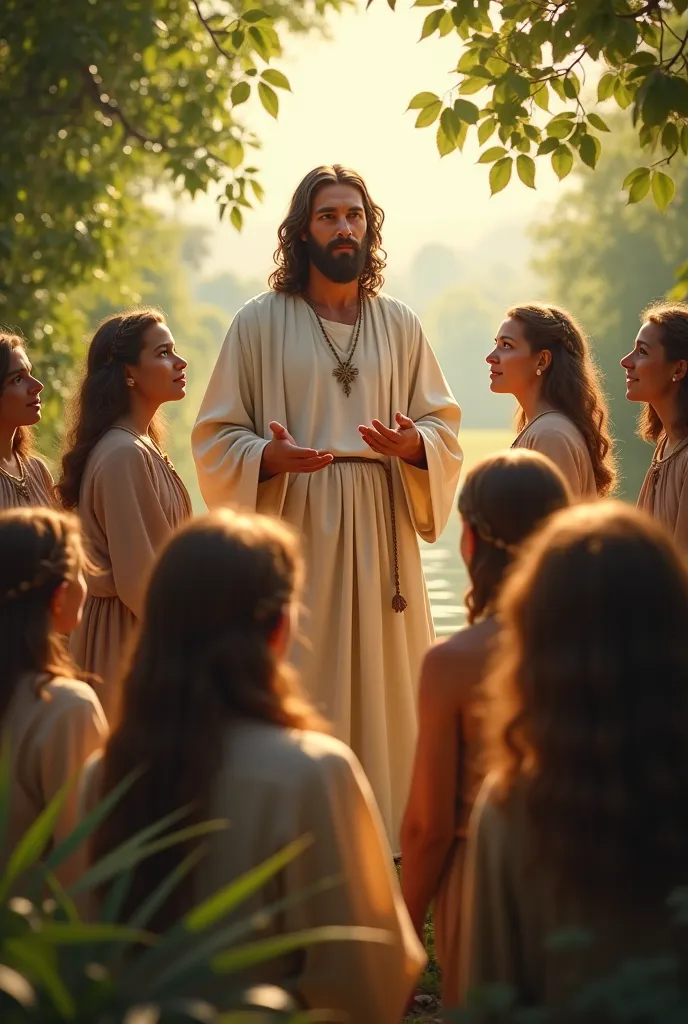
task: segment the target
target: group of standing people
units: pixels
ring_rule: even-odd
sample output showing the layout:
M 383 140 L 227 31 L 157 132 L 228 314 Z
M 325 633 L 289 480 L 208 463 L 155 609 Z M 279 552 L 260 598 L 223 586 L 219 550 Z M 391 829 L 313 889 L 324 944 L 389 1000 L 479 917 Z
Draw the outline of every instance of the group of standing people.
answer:
M 402 1012 L 424 960 L 420 942 L 428 906 L 435 901 L 436 938 L 449 1006 L 473 983 L 507 980 L 525 1002 L 562 996 L 565 985 L 541 952 L 546 926 L 562 924 L 561 905 L 527 881 L 534 848 L 566 884 L 568 914 L 594 905 L 597 925 L 612 935 L 621 917 L 590 896 L 620 862 L 615 893 L 660 863 L 673 882 L 686 846 L 678 808 L 688 781 L 688 759 L 675 740 L 687 724 L 676 679 L 688 662 L 678 637 L 663 654 L 665 674 L 651 701 L 632 688 L 646 660 L 638 652 L 670 600 L 688 610 L 688 582 L 678 549 L 688 543 L 688 306 L 663 304 L 647 311 L 633 350 L 624 360 L 628 399 L 643 403 L 642 433 L 658 446 L 638 503 L 656 521 L 597 498 L 613 493 L 615 469 L 604 394 L 584 334 L 567 311 L 537 303 L 510 308 L 488 359 L 491 391 L 515 395 L 520 415 L 513 450 L 472 469 L 461 491 L 462 551 L 470 579 L 467 628 L 436 647 L 417 539 L 437 540 L 451 512 L 461 467 L 460 412 L 417 319 L 405 305 L 382 293 L 381 213 L 358 174 L 338 166 L 316 168 L 298 186 L 280 232 L 271 288 L 238 311 L 221 350 L 191 437 L 199 484 L 211 514 L 194 520 L 187 490 L 164 451 L 159 409 L 184 397 L 187 366 L 159 310 L 142 309 L 109 316 L 92 338 L 56 485 L 30 445 L 42 390 L 20 337 L 0 336 L 0 509 L 0 552 L 0 636 L 15 651 L 3 672 L 0 719 L 12 732 L 16 837 L 55 790 L 96 751 L 81 791 L 82 812 L 142 763 L 148 768 L 98 831 L 90 856 L 103 855 L 157 817 L 192 804 L 198 817 L 227 817 L 234 824 L 159 914 L 162 928 L 191 903 L 307 832 L 315 841 L 280 882 L 290 892 L 335 874 L 344 881 L 266 925 L 284 931 L 320 923 L 364 924 L 387 930 L 390 942 L 327 945 L 274 964 L 257 979 L 289 983 L 306 1006 L 345 1010 L 355 1022 L 393 1023 Z M 184 854 L 169 850 L 137 868 L 128 899 L 130 910 Z M 640 823 L 660 814 L 657 837 L 639 835 L 626 810 L 633 783 L 641 801 Z M 644 749 L 646 727 L 657 753 L 646 779 L 629 765 Z M 639 584 L 656 604 L 638 621 Z M 79 812 L 75 795 L 57 827 L 67 829 Z M 622 608 L 636 658 L 621 649 Z M 490 698 L 482 727 L 474 714 L 483 687 Z M 402 904 L 390 852 L 402 854 Z M 495 769 L 470 816 L 485 764 Z M 640 707 L 623 710 L 624 680 Z M 626 946 L 641 932 L 624 921 Z M 577 769 L 580 798 L 565 785 Z M 604 853 L 597 871 L 593 854 L 596 836 Z M 279 894 L 256 895 L 256 911 Z M 610 957 L 625 945 L 609 938 Z

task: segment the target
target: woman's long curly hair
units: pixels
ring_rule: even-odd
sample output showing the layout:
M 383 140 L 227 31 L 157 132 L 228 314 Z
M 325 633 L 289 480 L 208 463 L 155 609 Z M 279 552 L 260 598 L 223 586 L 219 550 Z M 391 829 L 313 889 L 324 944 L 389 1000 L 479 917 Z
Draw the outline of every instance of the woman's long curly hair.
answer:
M 146 769 L 115 807 L 94 838 L 91 852 L 95 861 L 146 826 L 179 809 L 191 807 L 185 822 L 207 820 L 228 724 L 243 718 L 273 723 L 282 727 L 323 730 L 326 726 L 300 692 L 294 672 L 271 649 L 271 636 L 296 606 L 303 580 L 303 564 L 296 536 L 280 521 L 255 515 L 242 515 L 223 509 L 192 521 L 172 536 L 157 561 L 150 580 L 139 635 L 123 680 L 120 719 L 106 746 L 102 769 L 102 794 L 107 793 L 136 768 Z M 123 920 L 191 851 L 179 845 L 139 864 L 122 914 Z M 156 926 L 165 928 L 189 908 L 192 898 L 191 880 L 179 885 L 157 918 Z
M 346 184 L 356 188 L 361 194 L 367 225 L 367 256 L 359 282 L 362 291 L 369 297 L 377 295 L 384 282 L 382 272 L 386 264 L 386 254 L 382 248 L 381 232 L 384 216 L 382 209 L 374 203 L 362 178 L 357 172 L 337 164 L 316 168 L 304 177 L 294 193 L 287 216 L 280 226 L 278 232 L 279 243 L 273 257 L 277 267 L 269 277 L 269 284 L 275 291 L 290 294 L 301 294 L 305 291 L 308 281 L 310 263 L 307 243 L 301 236 L 308 231 L 314 198 L 318 190 L 327 185 Z
M 518 319 L 523 326 L 526 340 L 533 354 L 547 349 L 551 354 L 551 362 L 542 379 L 542 398 L 554 408 L 569 418 L 582 434 L 591 460 L 598 496 L 606 496 L 613 492 L 616 476 L 611 440 L 608 430 L 608 409 L 598 370 L 593 361 L 584 331 L 569 312 L 558 307 L 534 303 L 512 307 L 506 315 Z M 521 431 L 526 425 L 525 413 L 520 409 L 516 428 Z
M 2 668 L 0 672 L 0 726 L 20 680 L 26 675 L 38 678 L 38 688 L 57 677 L 76 678 L 77 672 L 67 652 L 64 638 L 53 631 L 51 624 L 51 601 L 56 590 L 63 582 L 76 579 L 88 566 L 82 543 L 80 524 L 74 515 L 45 508 L 17 508 L 0 512 L 0 648 L 2 652 Z
M 8 331 L 0 331 L 0 397 L 4 388 L 4 384 L 10 371 L 10 361 L 13 354 L 16 349 L 25 347 L 25 341 L 21 336 Z M 21 426 L 16 429 L 13 439 L 13 452 L 26 459 L 34 450 L 31 427 Z
M 616 501 L 575 507 L 555 514 L 529 544 L 529 548 L 503 589 L 498 610 L 504 628 L 491 672 L 486 679 L 489 769 L 496 771 L 504 796 L 518 783 L 526 785 L 528 816 L 538 863 L 546 863 L 561 886 L 580 897 L 611 900 L 634 899 L 659 887 L 666 892 L 688 875 L 688 588 L 687 565 L 663 528 L 645 515 Z
M 62 459 L 62 476 L 55 488 L 64 509 L 75 509 L 78 505 L 81 483 L 89 455 L 97 443 L 117 421 L 128 413 L 130 406 L 130 390 L 126 383 L 125 365 L 136 365 L 139 361 L 146 331 L 156 323 L 166 323 L 162 312 L 152 307 L 141 307 L 107 317 L 98 327 L 88 349 L 85 372 L 78 394 L 74 399 L 70 418 L 71 424 Z M 162 444 L 162 428 L 157 415 L 149 426 L 149 435 L 158 445 Z
M 507 572 L 525 539 L 551 514 L 571 503 L 570 489 L 561 472 L 545 456 L 527 449 L 514 449 L 485 458 L 470 470 L 459 495 L 458 512 L 474 533 L 474 549 L 468 569 L 470 586 L 465 598 L 468 624 L 472 624 L 492 609 Z
M 669 303 L 660 302 L 647 307 L 641 315 L 642 323 L 654 323 L 660 328 L 660 340 L 668 362 L 688 360 L 688 303 L 679 302 Z M 645 440 L 656 443 L 664 431 L 664 427 L 654 408 L 650 404 L 646 404 L 641 412 L 639 422 L 639 434 Z M 688 434 L 688 373 L 679 383 L 677 402 L 677 417 L 673 427 Z

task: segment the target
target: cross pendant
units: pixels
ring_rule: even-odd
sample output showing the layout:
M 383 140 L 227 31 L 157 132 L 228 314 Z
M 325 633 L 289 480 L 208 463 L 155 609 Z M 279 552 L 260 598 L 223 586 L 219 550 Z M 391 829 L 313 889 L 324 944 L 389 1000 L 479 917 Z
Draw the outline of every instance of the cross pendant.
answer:
M 351 386 L 360 371 L 349 362 L 339 364 L 337 368 L 333 370 L 333 375 L 341 386 L 344 392 L 345 396 L 349 396 L 351 392 Z

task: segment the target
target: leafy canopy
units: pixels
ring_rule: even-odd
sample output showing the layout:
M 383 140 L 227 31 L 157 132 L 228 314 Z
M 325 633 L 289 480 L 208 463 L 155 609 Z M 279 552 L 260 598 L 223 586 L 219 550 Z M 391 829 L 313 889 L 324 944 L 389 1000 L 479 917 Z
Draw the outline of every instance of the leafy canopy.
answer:
M 278 90 L 290 89 L 286 76 L 271 64 L 281 53 L 280 33 L 323 27 L 327 8 L 337 9 L 349 0 L 121 0 L 114 3 L 84 0 L 3 0 L 0 22 L 0 105 L 3 129 L 0 151 L 0 321 L 8 321 L 40 340 L 58 322 L 65 291 L 105 271 L 112 258 L 126 249 L 129 226 L 144 219 L 143 194 L 162 183 L 190 196 L 217 187 L 220 216 L 226 213 L 236 230 L 242 227 L 244 211 L 263 196 L 252 154 L 260 142 L 250 127 L 255 99 L 274 118 L 279 110 Z
M 604 70 L 597 86 L 597 101 L 629 111 L 646 162 L 628 174 L 622 184 L 633 204 L 651 193 L 658 208 L 664 211 L 676 192 L 669 165 L 677 154 L 688 154 L 688 46 L 687 0 L 488 0 L 416 0 L 414 7 L 431 8 L 424 21 L 420 39 L 457 33 L 463 50 L 455 70 L 458 82 L 445 97 L 423 91 L 412 98 L 409 109 L 418 111 L 416 127 L 437 126 L 437 144 L 441 157 L 462 148 L 470 132 L 475 131 L 481 151 L 479 162 L 491 165 L 489 175 L 492 195 L 507 187 L 514 170 L 527 187 L 535 188 L 536 158 L 548 158 L 560 180 L 566 177 L 578 161 L 594 170 L 602 151 L 602 135 L 611 129 L 597 111 L 591 110 L 584 87 L 586 71 L 599 60 Z M 552 115 L 551 104 L 566 107 Z M 387 0 L 393 9 L 397 0 Z

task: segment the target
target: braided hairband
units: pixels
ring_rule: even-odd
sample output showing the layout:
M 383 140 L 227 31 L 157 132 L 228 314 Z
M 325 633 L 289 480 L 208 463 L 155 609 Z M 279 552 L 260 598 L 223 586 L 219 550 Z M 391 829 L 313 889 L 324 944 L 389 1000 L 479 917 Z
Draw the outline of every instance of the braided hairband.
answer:
M 519 551 L 519 544 L 511 544 L 494 535 L 488 523 L 477 513 L 469 513 L 466 518 L 471 526 L 481 539 L 490 545 L 509 554 L 514 555 Z
M 56 579 L 65 578 L 69 568 L 62 559 L 58 562 L 44 559 L 39 562 L 39 567 L 34 577 L 29 580 L 23 580 L 15 587 L 9 589 L 0 595 L 1 600 L 11 600 L 22 596 L 35 589 L 39 589 Z
M 124 318 L 122 318 L 115 331 L 109 348 L 106 363 L 109 364 L 114 361 L 117 354 L 117 345 L 124 335 L 126 331 L 126 322 Z

